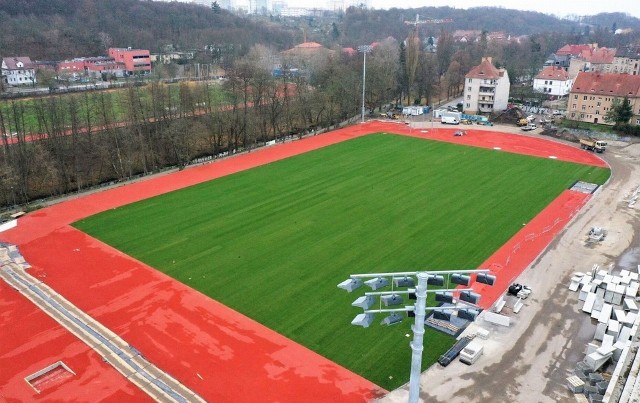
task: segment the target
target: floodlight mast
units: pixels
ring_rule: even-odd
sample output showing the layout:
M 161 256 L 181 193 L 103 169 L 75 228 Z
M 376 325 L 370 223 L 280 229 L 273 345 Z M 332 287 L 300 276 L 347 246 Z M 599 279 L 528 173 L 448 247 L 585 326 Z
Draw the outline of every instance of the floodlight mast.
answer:
M 422 358 L 426 311 L 457 310 L 457 308 L 427 308 L 426 305 L 429 281 L 444 274 L 455 274 L 461 281 L 456 283 L 463 284 L 465 279 L 468 287 L 470 278 L 463 275 L 475 273 L 482 275 L 476 277 L 476 281 L 485 284 L 492 285 L 495 281 L 495 276 L 489 275 L 489 269 L 476 269 L 474 270 L 455 270 L 407 272 L 364 274 L 356 274 L 349 276 L 353 280 L 360 280 L 364 278 L 374 278 L 415 275 L 418 280 L 415 291 L 416 301 L 414 308 L 408 307 L 396 309 L 370 310 L 365 310 L 365 314 L 371 314 L 379 312 L 386 312 L 413 311 L 415 316 L 415 321 L 412 327 L 414 336 L 410 345 L 412 352 L 411 368 L 409 386 L 409 403 L 418 403 L 419 399 Z M 385 294 L 385 292 L 367 293 L 364 295 L 378 295 Z M 470 289 L 458 290 L 461 291 L 470 291 Z
M 425 329 L 426 303 L 428 274 L 424 272 L 419 272 L 417 276 L 418 281 L 416 289 L 415 320 L 412 330 L 414 335 L 413 340 L 410 344 L 412 351 L 412 355 L 410 376 L 409 403 L 417 403 L 419 398 L 421 367 L 422 362 L 423 340 Z
M 362 93 L 361 117 L 361 122 L 364 123 L 365 121 L 365 98 L 366 76 L 366 57 L 367 53 L 371 52 L 374 46 L 371 45 L 362 45 L 357 48 L 359 52 L 363 53 L 363 70 Z

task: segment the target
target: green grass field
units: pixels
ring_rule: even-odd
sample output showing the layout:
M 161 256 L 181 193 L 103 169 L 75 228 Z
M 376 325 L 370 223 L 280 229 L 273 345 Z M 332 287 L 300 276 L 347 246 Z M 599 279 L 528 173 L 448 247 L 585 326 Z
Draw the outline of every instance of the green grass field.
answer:
M 42 133 L 39 121 L 39 116 L 43 115 L 49 118 L 52 101 L 58 109 L 60 116 L 56 115 L 56 119 L 71 123 L 70 112 L 72 99 L 81 120 L 80 125 L 87 125 L 86 118 L 92 126 L 100 126 L 104 124 L 100 99 L 104 96 L 105 104 L 110 107 L 106 114 L 113 120 L 109 123 L 125 122 L 132 117 L 126 112 L 131 108 L 128 93 L 128 88 L 119 88 L 108 91 L 88 91 L 77 93 L 60 94 L 37 98 L 18 99 L 10 101 L 0 100 L 0 113 L 4 118 L 9 132 L 16 128 L 15 120 L 18 115 L 23 133 Z M 180 84 L 167 84 L 161 86 L 165 96 L 167 96 L 166 105 L 178 108 L 180 104 Z M 151 89 L 147 86 L 135 88 L 135 98 L 147 112 L 152 111 Z M 211 85 L 209 89 L 209 97 L 218 107 L 228 104 L 225 93 L 216 85 Z M 193 85 L 189 87 L 194 95 L 204 90 L 203 86 Z M 38 113 L 39 108 L 45 111 Z
M 602 184 L 610 170 L 547 159 L 535 158 L 396 135 L 376 134 L 365 136 L 274 163 L 105 212 L 75 223 L 76 227 L 333 360 L 385 388 L 393 389 L 408 381 L 410 362 L 410 320 L 387 328 L 376 324 L 366 329 L 349 324 L 361 310 L 350 305 L 361 292 L 349 294 L 335 286 L 350 274 L 366 272 L 476 268 L 571 183 L 580 180 Z M 431 364 L 454 342 L 450 337 L 430 330 L 425 336 L 424 368 Z

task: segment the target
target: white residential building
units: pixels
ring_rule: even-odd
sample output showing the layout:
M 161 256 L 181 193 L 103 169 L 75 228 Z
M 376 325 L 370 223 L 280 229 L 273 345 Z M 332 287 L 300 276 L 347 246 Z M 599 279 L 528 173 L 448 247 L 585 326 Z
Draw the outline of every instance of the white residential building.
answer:
M 36 76 L 35 69 L 29 57 L 6 57 L 2 59 L 1 69 L 1 73 L 6 84 L 14 86 L 19 85 L 32 85 L 36 83 Z
M 552 97 L 563 97 L 569 94 L 574 80 L 569 77 L 569 73 L 561 67 L 552 66 L 548 66 L 535 76 L 533 83 L 533 87 L 534 91 L 540 92 Z
M 490 57 L 485 57 L 480 64 L 472 68 L 469 73 L 465 76 L 465 85 L 463 106 L 464 112 L 468 114 L 490 113 L 507 109 L 510 85 L 508 74 L 506 69 L 499 69 L 494 66 Z

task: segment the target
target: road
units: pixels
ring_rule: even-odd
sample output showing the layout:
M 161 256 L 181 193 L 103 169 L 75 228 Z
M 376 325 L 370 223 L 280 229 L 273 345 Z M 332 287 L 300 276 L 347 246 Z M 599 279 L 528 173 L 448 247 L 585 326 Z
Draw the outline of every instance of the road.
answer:
M 579 310 L 578 294 L 566 289 L 572 273 L 589 271 L 595 263 L 606 269 L 613 262 L 617 270 L 636 268 L 640 261 L 640 217 L 637 209 L 630 208 L 622 199 L 640 185 L 640 144 L 613 143 L 602 156 L 612 167 L 612 178 L 598 192 L 537 260 L 533 262 L 517 281 L 530 286 L 534 292 L 518 315 L 512 315 L 512 327 L 506 328 L 480 322 L 475 325 L 490 331 L 489 340 L 481 340 L 485 348 L 483 357 L 471 367 L 455 361 L 445 369 L 436 364 L 423 373 L 421 383 L 421 399 L 430 402 L 515 402 L 528 403 L 576 401 L 566 386 L 566 377 L 572 373 L 576 363 L 583 359 L 586 344 L 592 340 L 595 329 L 589 317 Z M 609 231 L 605 241 L 595 246 L 585 245 L 585 235 L 592 226 L 601 226 Z M 408 395 L 408 385 L 380 399 L 379 403 L 406 402 Z M 518 132 L 516 127 L 497 126 L 489 129 Z

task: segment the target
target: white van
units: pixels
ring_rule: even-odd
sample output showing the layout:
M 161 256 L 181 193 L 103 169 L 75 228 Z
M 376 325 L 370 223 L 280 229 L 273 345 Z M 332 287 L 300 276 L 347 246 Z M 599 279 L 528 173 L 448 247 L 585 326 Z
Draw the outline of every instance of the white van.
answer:
M 460 353 L 460 361 L 468 365 L 471 365 L 477 361 L 483 353 L 483 346 L 477 341 L 473 339 Z
M 446 124 L 451 124 L 458 125 L 460 122 L 458 118 L 450 116 L 442 116 L 441 119 L 441 123 Z

